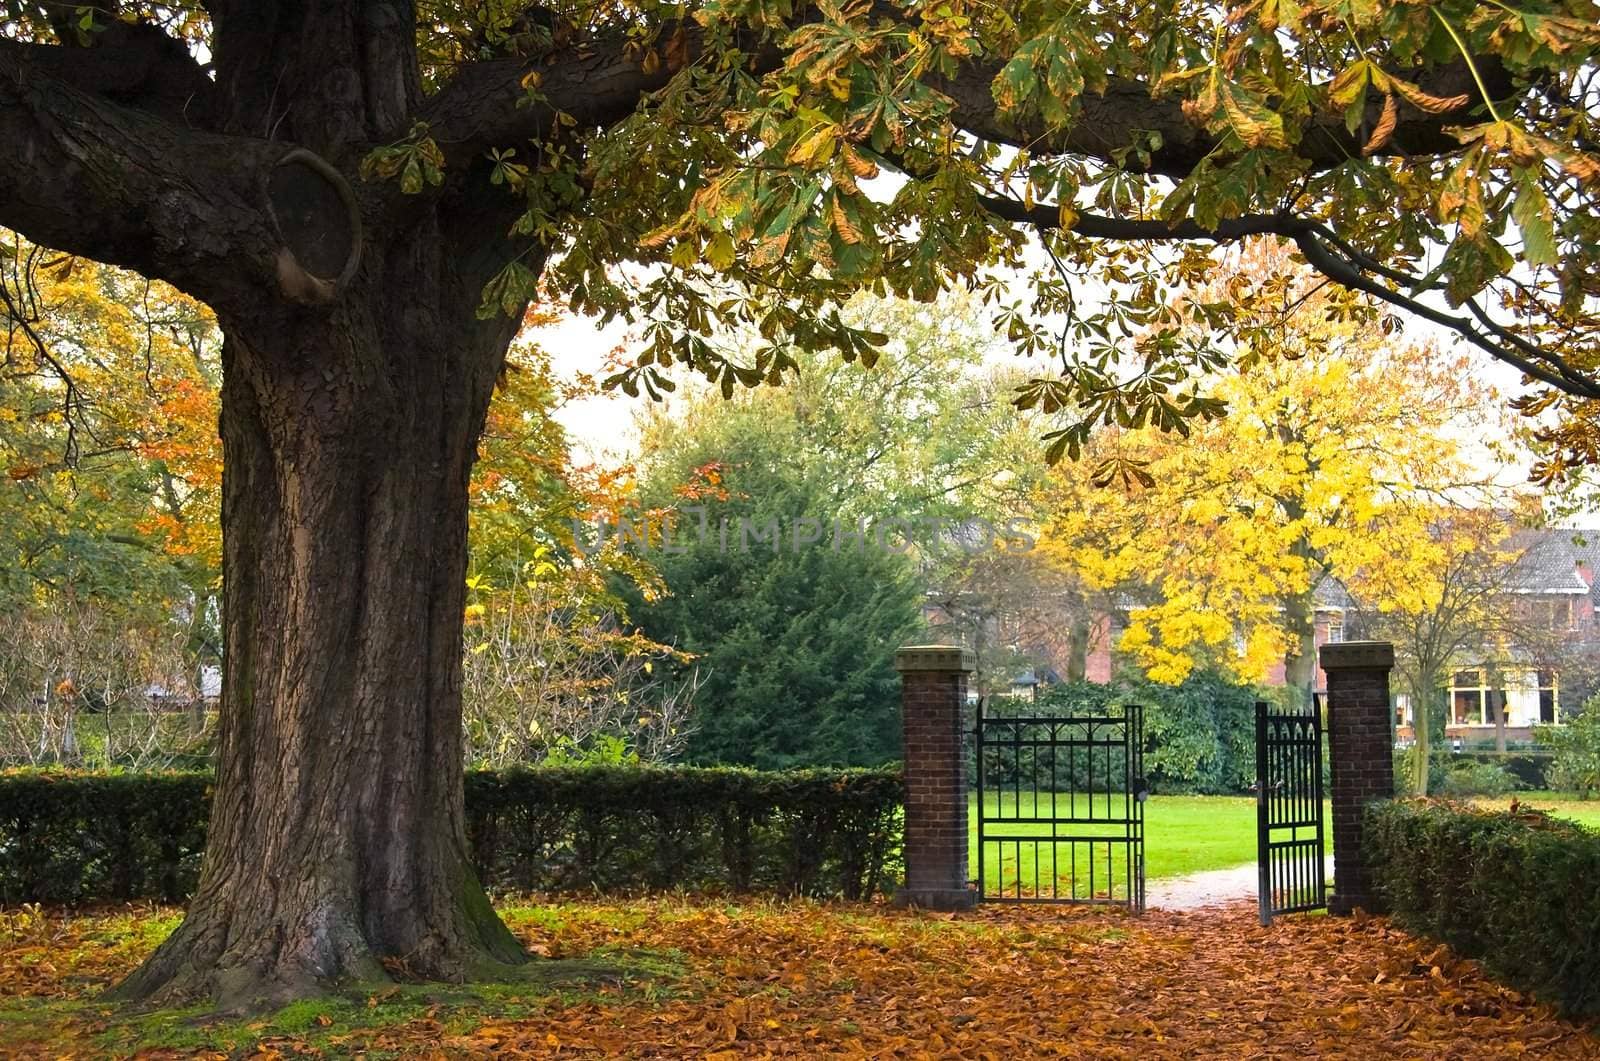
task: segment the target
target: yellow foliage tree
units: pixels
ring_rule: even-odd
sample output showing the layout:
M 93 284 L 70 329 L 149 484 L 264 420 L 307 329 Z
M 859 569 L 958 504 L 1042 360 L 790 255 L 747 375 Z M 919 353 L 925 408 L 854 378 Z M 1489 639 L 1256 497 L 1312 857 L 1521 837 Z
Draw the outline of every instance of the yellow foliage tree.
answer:
M 0 342 L 0 466 L 4 471 L 4 539 L 19 550 L 12 572 L 16 591 L 31 596 L 46 591 L 76 597 L 141 597 L 160 611 L 170 611 L 175 599 L 200 622 L 219 589 L 221 449 L 217 433 L 220 334 L 209 309 L 169 287 L 111 267 L 45 250 L 0 230 Z
M 1048 517 L 1041 545 L 1048 557 L 1106 591 L 1119 591 L 1134 603 L 1119 647 L 1153 679 L 1177 684 L 1201 663 L 1216 663 L 1244 680 L 1265 680 L 1281 663 L 1286 684 L 1304 690 L 1315 680 L 1314 595 L 1320 582 L 1383 571 L 1385 585 L 1406 585 L 1431 557 L 1426 501 L 1458 500 L 1490 489 L 1471 461 L 1465 440 L 1493 414 L 1494 393 L 1471 374 L 1463 357 L 1430 342 L 1402 342 L 1296 267 L 1281 248 L 1257 244 L 1226 279 L 1188 292 L 1193 315 L 1233 314 L 1242 340 L 1232 363 L 1209 378 L 1205 394 L 1226 404 L 1228 415 L 1196 424 L 1187 438 L 1113 426 L 1095 440 L 1085 462 L 1060 467 L 1041 496 Z

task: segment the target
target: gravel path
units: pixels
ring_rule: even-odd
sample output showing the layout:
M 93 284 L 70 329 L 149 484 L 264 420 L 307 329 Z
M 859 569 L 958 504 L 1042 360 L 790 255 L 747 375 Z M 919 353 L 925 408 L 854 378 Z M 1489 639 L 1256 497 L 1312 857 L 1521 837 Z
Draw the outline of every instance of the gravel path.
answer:
M 1146 907 L 1172 910 L 1191 910 L 1244 900 L 1254 901 L 1257 897 L 1258 871 L 1255 861 L 1231 868 L 1203 872 L 1186 876 L 1152 881 L 1147 885 Z M 1329 855 L 1326 861 L 1327 879 L 1332 882 L 1333 860 Z

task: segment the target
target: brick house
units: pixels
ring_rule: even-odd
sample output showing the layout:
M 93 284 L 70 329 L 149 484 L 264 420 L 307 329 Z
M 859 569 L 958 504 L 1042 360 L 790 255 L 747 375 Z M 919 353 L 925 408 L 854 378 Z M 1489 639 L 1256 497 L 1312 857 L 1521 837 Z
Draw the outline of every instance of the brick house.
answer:
M 1538 646 L 1508 649 L 1499 659 L 1492 650 L 1471 665 L 1460 666 L 1449 675 L 1446 687 L 1446 739 L 1479 742 L 1496 736 L 1496 715 L 1503 706 L 1507 741 L 1530 741 L 1536 725 L 1558 724 L 1592 692 L 1592 667 L 1579 666 L 1600 651 L 1600 625 L 1597 621 L 1596 559 L 1600 559 L 1600 531 L 1585 529 L 1542 529 L 1518 531 L 1509 544 L 1520 553 L 1509 573 L 1506 591 L 1517 598 L 1517 623 L 1525 632 L 1523 639 Z M 1411 739 L 1411 708 L 1402 695 L 1396 706 L 1397 735 L 1402 742 Z
M 1446 737 L 1475 741 L 1494 738 L 1496 710 L 1504 703 L 1508 741 L 1530 740 L 1534 725 L 1559 723 L 1564 712 L 1576 709 L 1600 676 L 1600 666 L 1588 665 L 1589 674 L 1562 683 L 1562 667 L 1585 658 L 1600 662 L 1600 626 L 1595 609 L 1600 600 L 1595 573 L 1600 567 L 1600 530 L 1532 529 L 1515 532 L 1508 545 L 1518 556 L 1507 575 L 1506 591 L 1518 599 L 1518 625 L 1541 635 L 1541 651 L 1517 650 L 1504 660 L 1487 657 L 1474 666 L 1462 666 L 1449 675 Z M 959 626 L 956 612 L 969 611 L 961 640 L 984 655 L 984 646 L 1006 646 L 1016 654 L 1015 669 L 995 673 L 994 693 L 1025 697 L 1071 673 L 1072 654 L 1081 653 L 1083 677 L 1092 682 L 1108 683 L 1114 674 L 1116 646 L 1134 601 L 1126 598 L 1085 618 L 1085 597 L 1034 584 L 1016 601 L 986 600 L 975 627 L 969 610 L 929 596 L 923 614 L 931 628 Z M 1324 577 L 1313 591 L 1315 646 L 1363 638 L 1366 615 L 1344 586 L 1332 577 Z M 1402 741 L 1410 737 L 1410 710 L 1404 695 L 1397 696 L 1397 733 Z M 1284 684 L 1284 666 L 1278 663 L 1267 674 L 1267 685 Z M 1318 667 L 1315 691 L 1326 694 L 1327 675 Z

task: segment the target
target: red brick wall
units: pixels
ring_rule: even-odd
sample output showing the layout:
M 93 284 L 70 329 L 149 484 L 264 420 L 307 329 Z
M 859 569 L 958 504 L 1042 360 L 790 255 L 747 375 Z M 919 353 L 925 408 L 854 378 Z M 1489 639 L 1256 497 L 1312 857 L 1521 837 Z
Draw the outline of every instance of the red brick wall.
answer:
M 904 850 L 906 881 L 896 901 L 932 909 L 958 909 L 972 906 L 977 894 L 968 888 L 968 787 L 965 772 L 964 743 L 968 736 L 967 674 L 972 668 L 970 651 L 942 646 L 914 646 L 899 651 L 896 664 L 901 671 L 906 799 Z
M 1110 683 L 1112 676 L 1113 631 L 1110 616 L 1100 615 L 1095 618 L 1088 646 L 1088 651 L 1085 666 L 1085 679 L 1091 682 Z
M 1393 646 L 1383 642 L 1346 642 L 1322 647 L 1320 663 L 1327 676 L 1327 723 L 1332 786 L 1331 795 L 1335 867 L 1334 895 L 1330 902 L 1330 912 L 1346 915 L 1357 908 L 1380 913 L 1383 905 L 1375 890 L 1363 849 L 1362 810 L 1369 801 L 1394 797 L 1394 787 L 1388 679 L 1393 662 Z

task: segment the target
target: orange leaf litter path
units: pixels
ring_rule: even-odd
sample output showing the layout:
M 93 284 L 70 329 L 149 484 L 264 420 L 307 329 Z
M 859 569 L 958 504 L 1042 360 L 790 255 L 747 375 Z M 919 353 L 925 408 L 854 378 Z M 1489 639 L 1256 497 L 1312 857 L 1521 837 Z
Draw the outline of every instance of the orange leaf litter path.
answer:
M 232 1056 L 575 1057 L 641 1057 L 1286 1058 L 1600 1058 L 1600 1043 L 1591 1027 L 1557 1019 L 1549 1008 L 1485 977 L 1475 964 L 1400 931 L 1380 918 L 1291 917 L 1263 930 L 1247 905 L 1183 914 L 1154 911 L 1142 918 L 1078 908 L 986 908 L 952 917 L 862 905 L 657 899 L 512 907 L 507 921 L 536 952 L 558 958 L 636 950 L 675 952 L 685 971 L 652 991 L 609 985 L 570 995 L 551 994 L 531 1017 L 486 1019 L 465 1029 L 442 1012 L 314 1043 L 276 1035 Z M 149 944 L 104 949 L 106 954 L 40 962 L 39 946 L 0 935 L 0 996 L 85 996 L 136 963 Z M 75 925 L 94 919 L 68 917 L 51 933 L 50 953 L 69 956 Z M 94 1056 L 61 1043 L 60 1056 Z

